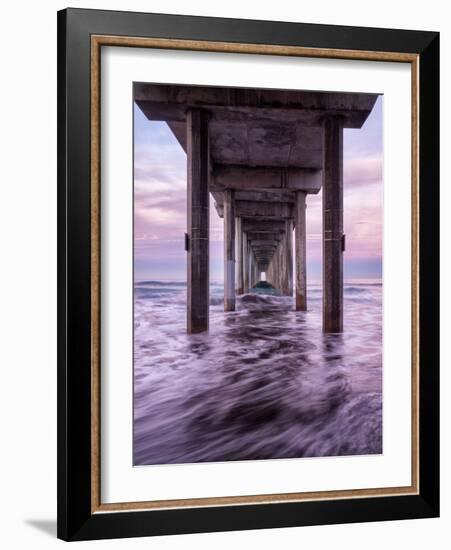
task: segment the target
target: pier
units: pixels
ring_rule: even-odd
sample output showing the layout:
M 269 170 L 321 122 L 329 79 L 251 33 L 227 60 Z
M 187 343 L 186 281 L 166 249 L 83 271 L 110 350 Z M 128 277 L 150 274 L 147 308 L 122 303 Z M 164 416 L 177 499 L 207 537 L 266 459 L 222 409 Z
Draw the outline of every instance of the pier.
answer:
M 262 90 L 198 86 L 162 85 L 134 83 L 134 101 L 149 120 L 166 122 L 187 155 L 187 332 L 196 333 L 208 330 L 209 318 L 209 202 L 210 194 L 214 197 L 216 210 L 224 222 L 224 310 L 234 312 L 236 305 L 236 296 L 247 292 L 260 281 L 261 273 L 265 273 L 267 281 L 284 296 L 294 296 L 293 305 L 297 311 L 307 310 L 306 227 L 308 196 L 322 191 L 323 215 L 323 331 L 332 333 L 343 332 L 343 254 L 346 246 L 343 228 L 343 128 L 361 128 L 371 111 L 377 98 L 376 94 L 317 92 L 266 89 Z

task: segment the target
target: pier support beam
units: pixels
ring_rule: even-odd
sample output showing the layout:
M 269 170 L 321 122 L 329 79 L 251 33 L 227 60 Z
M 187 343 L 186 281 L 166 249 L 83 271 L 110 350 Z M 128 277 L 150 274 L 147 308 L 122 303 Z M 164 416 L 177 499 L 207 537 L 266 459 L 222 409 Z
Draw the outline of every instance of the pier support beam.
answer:
M 274 261 L 274 273 L 275 285 L 280 291 L 282 295 L 283 293 L 282 270 L 282 259 L 284 244 L 284 235 L 276 250 L 273 261 Z
M 296 222 L 295 229 L 295 253 L 296 273 L 295 296 L 295 309 L 299 311 L 307 311 L 307 294 L 306 271 L 306 193 L 302 191 L 297 191 L 296 195 L 295 212 L 295 218 Z
M 236 232 L 236 282 L 237 294 L 239 295 L 243 294 L 244 289 L 243 272 L 243 240 L 242 221 L 242 217 L 236 217 L 236 227 L 235 225 Z
M 273 282 L 272 271 L 272 257 L 265 271 L 266 277 L 266 281 L 273 285 L 274 286 Z
M 280 264 L 280 257 L 283 240 L 283 236 L 282 239 L 279 243 L 275 251 L 274 252 L 269 264 L 267 271 L 267 281 L 271 283 L 274 287 L 280 291 L 282 291 L 280 277 L 280 272 L 279 268 Z
M 253 287 L 254 287 L 257 281 L 257 267 L 256 263 L 255 256 L 253 256 L 253 260 L 252 264 L 253 270 Z
M 235 311 L 235 195 L 235 191 L 228 189 L 224 193 L 224 311 Z
M 208 113 L 200 109 L 194 109 L 187 112 L 187 229 L 189 240 L 187 259 L 187 333 L 198 333 L 208 330 L 209 320 L 209 180 L 209 154 Z
M 248 233 L 243 231 L 242 237 L 243 253 L 242 259 L 243 269 L 243 292 L 246 293 L 249 291 L 249 263 L 248 256 L 249 258 Z
M 338 117 L 328 117 L 324 120 L 323 147 L 323 331 L 327 333 L 342 332 L 343 328 L 343 120 Z
M 257 271 L 256 267 L 256 263 L 255 258 L 253 252 L 251 252 L 251 264 L 250 262 L 251 268 L 251 288 L 253 288 L 255 286 L 256 282 L 256 271 Z
M 292 251 L 293 243 L 292 239 L 293 237 L 293 220 L 285 220 L 285 232 L 282 240 L 279 245 L 278 251 L 278 256 L 279 288 L 281 289 L 282 295 L 288 296 L 292 296 L 293 292 L 293 255 Z
M 282 295 L 288 295 L 288 273 L 287 250 L 287 233 L 284 234 L 284 239 L 281 244 L 280 263 L 279 262 L 280 270 L 280 284 L 282 291 Z
M 267 281 L 271 283 L 275 288 L 278 288 L 277 285 L 275 274 L 275 267 L 274 269 L 275 263 L 275 258 L 276 252 L 275 252 L 272 258 L 271 258 L 267 272 Z
M 289 219 L 285 220 L 286 230 L 286 291 L 287 295 L 292 296 L 293 294 L 293 219 Z

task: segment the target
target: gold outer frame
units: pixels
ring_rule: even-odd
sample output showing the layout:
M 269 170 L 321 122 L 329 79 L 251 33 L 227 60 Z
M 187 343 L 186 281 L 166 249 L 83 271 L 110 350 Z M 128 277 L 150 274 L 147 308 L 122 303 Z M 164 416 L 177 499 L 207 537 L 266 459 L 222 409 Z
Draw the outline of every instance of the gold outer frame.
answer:
M 411 495 L 419 495 L 419 55 L 394 52 L 384 52 L 255 44 L 134 37 L 106 35 L 91 35 L 91 42 L 91 513 L 101 513 L 125 511 L 150 510 L 291 502 Z M 292 493 L 216 497 L 109 503 L 101 503 L 100 446 L 100 201 L 101 180 L 100 171 L 101 146 L 100 139 L 100 86 L 101 78 L 100 55 L 102 46 L 128 47 L 269 55 L 410 63 L 411 67 L 411 93 L 412 103 L 411 124 L 412 128 L 411 145 L 411 213 L 411 234 L 412 238 L 411 251 L 412 360 L 411 367 L 412 376 L 411 399 L 412 406 L 411 429 L 411 449 L 412 477 L 410 486 Z

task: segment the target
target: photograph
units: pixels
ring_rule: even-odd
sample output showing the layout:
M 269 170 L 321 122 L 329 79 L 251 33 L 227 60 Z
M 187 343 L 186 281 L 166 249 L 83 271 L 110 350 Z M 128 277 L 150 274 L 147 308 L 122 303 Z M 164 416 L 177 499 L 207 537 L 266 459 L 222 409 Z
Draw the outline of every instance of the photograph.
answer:
M 383 454 L 383 230 L 384 94 L 312 90 L 262 89 L 133 82 L 133 223 L 134 246 L 133 265 L 133 466 L 235 461 L 318 458 Z

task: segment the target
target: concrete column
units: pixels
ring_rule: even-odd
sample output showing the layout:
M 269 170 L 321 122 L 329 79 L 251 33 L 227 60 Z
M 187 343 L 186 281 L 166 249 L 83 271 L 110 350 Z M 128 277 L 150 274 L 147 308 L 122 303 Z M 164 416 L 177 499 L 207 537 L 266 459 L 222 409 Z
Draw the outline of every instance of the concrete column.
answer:
M 267 281 L 275 287 L 277 288 L 274 277 L 274 259 L 275 251 L 274 254 L 270 261 L 267 272 Z
M 279 283 L 279 287 L 283 296 L 285 293 L 285 281 L 284 277 L 285 263 L 285 234 L 284 237 L 280 243 L 279 248 L 277 262 L 276 266 Z
M 277 253 L 275 266 L 276 272 L 277 287 L 280 291 L 281 294 L 283 294 L 283 290 L 282 265 L 282 260 L 284 243 L 285 235 L 280 242 L 276 252 Z
M 235 192 L 227 188 L 224 192 L 224 311 L 235 311 Z
M 279 245 L 279 267 L 280 287 L 282 294 L 288 296 L 292 295 L 292 220 L 285 220 L 285 232 L 282 240 Z
M 288 295 L 288 278 L 287 245 L 287 234 L 285 231 L 284 239 L 282 242 L 281 252 L 280 259 L 280 271 L 281 283 L 283 295 Z
M 198 109 L 194 109 L 187 112 L 187 230 L 189 241 L 187 260 L 187 333 L 197 333 L 208 330 L 209 318 L 209 160 L 208 112 Z
M 286 275 L 287 283 L 287 295 L 292 296 L 293 294 L 293 219 L 285 220 L 286 232 L 286 257 L 287 271 Z
M 306 193 L 302 191 L 296 191 L 295 216 L 296 221 L 295 230 L 295 251 L 296 273 L 295 296 L 295 310 L 307 311 L 307 293 L 306 270 Z
M 249 257 L 248 244 L 247 233 L 243 231 L 242 238 L 243 251 L 242 253 L 243 275 L 243 292 L 246 293 L 249 291 L 249 266 L 248 255 Z
M 237 217 L 235 229 L 236 229 L 236 282 L 237 294 L 239 295 L 243 294 L 244 289 L 243 256 L 243 242 L 242 221 L 242 217 Z
M 285 246 L 285 233 L 282 239 L 280 243 L 279 243 L 276 267 L 276 271 L 278 280 L 278 286 L 281 290 L 281 294 L 284 295 L 285 293 L 285 283 L 283 275 L 285 266 L 284 250 Z
M 279 290 L 281 294 L 283 294 L 282 271 L 282 267 L 281 263 L 283 250 L 283 238 L 279 244 L 276 251 L 276 255 L 274 265 L 274 270 L 276 281 L 276 285 Z
M 279 266 L 280 262 L 280 254 L 282 245 L 282 241 L 281 240 L 274 254 L 273 261 L 273 275 L 274 285 L 281 293 L 282 291 L 281 287 L 280 272 Z
M 271 259 L 266 269 L 266 281 L 271 284 L 273 284 L 272 279 L 272 259 Z
M 329 117 L 324 120 L 323 145 L 323 331 L 329 333 L 342 332 L 343 328 L 343 121 L 338 117 Z

